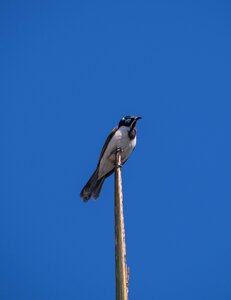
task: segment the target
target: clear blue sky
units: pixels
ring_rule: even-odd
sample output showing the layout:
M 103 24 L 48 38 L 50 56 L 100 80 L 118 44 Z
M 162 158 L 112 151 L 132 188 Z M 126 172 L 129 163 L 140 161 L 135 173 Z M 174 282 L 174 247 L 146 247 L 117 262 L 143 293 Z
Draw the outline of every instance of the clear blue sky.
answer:
M 0 300 L 103 300 L 114 299 L 115 290 L 114 273 L 114 238 L 113 177 L 107 180 L 99 200 L 84 204 L 79 197 L 79 192 L 94 169 L 102 146 L 109 132 L 124 115 L 130 114 L 143 116 L 138 126 L 138 144 L 123 170 L 125 216 L 127 240 L 127 258 L 130 269 L 130 299 L 161 300 L 231 300 L 231 294 L 231 157 L 230 125 L 231 105 L 231 1 L 48 1 L 0 1 L 0 118 L 1 138 L 0 153 Z

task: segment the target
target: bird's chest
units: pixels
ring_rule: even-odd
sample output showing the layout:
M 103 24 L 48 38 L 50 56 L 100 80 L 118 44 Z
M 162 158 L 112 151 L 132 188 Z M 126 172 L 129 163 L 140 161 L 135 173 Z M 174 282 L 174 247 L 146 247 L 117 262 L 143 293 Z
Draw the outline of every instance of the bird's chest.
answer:
M 122 164 L 126 161 L 133 150 L 136 144 L 136 136 L 132 139 L 130 139 L 128 134 L 128 130 L 129 129 L 121 127 L 123 128 L 118 129 L 114 135 L 109 143 L 101 160 L 100 167 L 100 171 L 101 175 L 104 175 L 111 171 L 114 167 L 115 161 L 115 152 L 117 148 L 120 148 L 122 152 L 121 153 Z
M 136 137 L 132 139 L 129 138 L 128 132 L 127 128 L 120 128 L 115 134 L 109 144 L 108 151 L 108 157 L 115 161 L 115 155 L 114 157 L 110 157 L 110 155 L 117 149 L 115 148 L 120 148 L 122 152 L 121 154 L 122 160 L 123 163 L 128 157 L 134 148 L 136 144 Z

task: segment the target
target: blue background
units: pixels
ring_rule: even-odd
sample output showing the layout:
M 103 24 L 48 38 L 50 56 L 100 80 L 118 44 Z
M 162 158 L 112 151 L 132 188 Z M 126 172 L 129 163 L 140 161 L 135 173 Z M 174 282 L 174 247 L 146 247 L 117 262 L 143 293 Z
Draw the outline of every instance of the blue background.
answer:
M 1 138 L 0 181 L 0 300 L 93 299 L 107 300 L 115 298 L 114 265 L 114 233 L 113 176 L 106 181 L 100 199 L 84 204 L 79 197 L 79 192 L 95 168 L 101 148 L 107 135 L 123 116 L 129 114 L 140 115 L 144 119 L 138 123 L 138 144 L 132 156 L 123 168 L 124 202 L 127 244 L 127 258 L 130 269 L 130 299 L 224 300 L 231 299 L 231 191 L 230 187 L 231 151 L 230 133 L 231 93 L 231 1 L 47 1 L 0 1 L 0 118 Z

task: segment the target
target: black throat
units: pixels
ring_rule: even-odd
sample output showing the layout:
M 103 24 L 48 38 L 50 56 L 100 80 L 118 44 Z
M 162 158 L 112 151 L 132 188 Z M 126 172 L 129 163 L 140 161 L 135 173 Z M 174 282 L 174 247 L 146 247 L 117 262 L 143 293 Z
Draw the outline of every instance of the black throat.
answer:
M 133 124 L 131 128 L 128 132 L 128 135 L 131 141 L 132 140 L 136 137 L 136 130 L 135 123 L 133 127 Z

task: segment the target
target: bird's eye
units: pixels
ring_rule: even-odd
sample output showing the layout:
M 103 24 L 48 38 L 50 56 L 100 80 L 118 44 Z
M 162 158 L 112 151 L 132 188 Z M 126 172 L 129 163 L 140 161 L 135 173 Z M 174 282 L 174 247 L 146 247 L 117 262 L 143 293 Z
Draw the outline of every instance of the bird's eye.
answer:
M 125 124 L 130 124 L 131 120 L 132 119 L 126 119 L 125 122 Z

